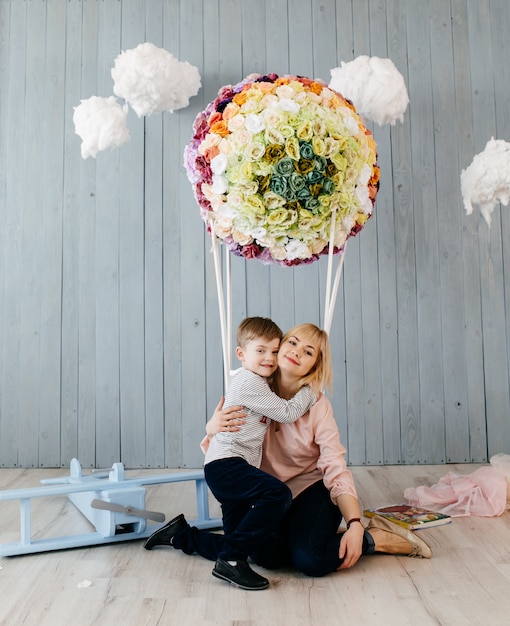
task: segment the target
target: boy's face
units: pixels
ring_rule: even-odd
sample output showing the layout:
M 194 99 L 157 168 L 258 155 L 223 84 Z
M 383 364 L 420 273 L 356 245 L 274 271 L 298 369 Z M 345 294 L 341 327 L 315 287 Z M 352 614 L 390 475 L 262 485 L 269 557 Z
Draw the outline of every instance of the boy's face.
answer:
M 242 348 L 238 346 L 236 349 L 236 355 L 241 362 L 243 367 L 263 377 L 269 377 L 277 370 L 277 359 L 280 342 L 278 338 L 271 340 L 259 338 L 250 341 Z

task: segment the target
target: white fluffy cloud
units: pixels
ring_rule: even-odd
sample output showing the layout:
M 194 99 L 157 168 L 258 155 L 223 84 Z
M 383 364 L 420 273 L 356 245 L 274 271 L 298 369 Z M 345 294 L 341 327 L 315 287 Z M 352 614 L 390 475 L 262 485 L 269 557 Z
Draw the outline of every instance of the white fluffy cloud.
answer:
M 354 104 L 357 112 L 363 117 L 376 123 L 381 126 L 388 124 L 395 125 L 397 121 L 403 122 L 405 112 L 409 103 L 409 99 L 404 79 L 391 60 L 362 55 L 350 62 L 342 62 L 340 67 L 330 70 L 331 74 L 330 88 L 340 93 Z
M 201 85 L 201 81 L 198 69 L 187 62 L 181 62 L 167 51 L 147 42 L 139 45 L 133 49 L 122 52 L 116 59 L 114 67 L 111 72 L 114 83 L 113 91 L 118 97 L 122 98 L 132 107 L 139 117 L 165 111 L 172 111 L 185 107 L 189 104 L 189 98 L 197 94 Z
M 477 204 L 486 222 L 490 226 L 492 212 L 498 203 L 508 206 L 510 199 L 510 143 L 492 138 L 487 143 L 485 149 L 474 157 L 472 162 L 461 174 L 461 191 L 466 212 L 469 216 L 473 211 L 473 204 Z
M 111 148 L 115 148 L 129 141 L 130 136 L 127 124 L 127 118 L 128 108 L 125 104 L 122 108 L 114 96 L 107 98 L 94 96 L 82 101 L 80 105 L 74 108 L 73 120 L 76 134 L 82 139 L 81 150 L 81 155 L 85 159 L 91 156 L 95 158 L 98 152 Z

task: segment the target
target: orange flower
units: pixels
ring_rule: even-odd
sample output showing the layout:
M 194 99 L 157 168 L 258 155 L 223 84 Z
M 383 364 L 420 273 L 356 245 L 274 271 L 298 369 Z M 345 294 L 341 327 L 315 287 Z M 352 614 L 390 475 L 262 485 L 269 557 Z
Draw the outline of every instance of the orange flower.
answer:
M 216 122 L 210 126 L 210 132 L 220 135 L 221 137 L 225 137 L 229 135 L 229 131 L 227 125 L 227 123 L 223 120 L 221 120 Z
M 323 87 L 321 84 L 315 81 L 313 81 L 309 86 L 311 91 L 316 94 L 319 95 L 322 93 Z
M 246 93 L 245 92 L 241 92 L 241 93 L 236 94 L 233 99 L 233 103 L 234 102 L 239 106 L 241 106 L 246 103 L 247 99 Z
M 380 179 L 380 169 L 378 166 L 374 166 L 372 176 L 370 180 L 370 184 L 374 184 L 375 185 L 379 183 Z

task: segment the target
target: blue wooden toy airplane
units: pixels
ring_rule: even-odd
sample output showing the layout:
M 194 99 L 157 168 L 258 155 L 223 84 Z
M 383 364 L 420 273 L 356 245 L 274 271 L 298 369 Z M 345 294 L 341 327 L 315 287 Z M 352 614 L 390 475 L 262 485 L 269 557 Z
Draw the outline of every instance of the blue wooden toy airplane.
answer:
M 77 459 L 72 459 L 69 476 L 43 480 L 40 487 L 0 491 L 0 502 L 16 500 L 20 500 L 20 542 L 0 544 L 0 556 L 10 556 L 96 545 L 145 538 L 154 532 L 162 524 L 147 526 L 147 520 L 164 522 L 165 514 L 146 510 L 145 503 L 146 490 L 144 486 L 186 481 L 195 481 L 198 518 L 189 522 L 199 528 L 219 528 L 223 525 L 220 518 L 209 517 L 208 490 L 202 470 L 126 478 L 123 463 L 116 463 L 106 472 L 83 475 L 81 465 Z M 35 498 L 55 496 L 65 495 L 90 522 L 95 530 L 87 533 L 40 539 L 34 539 L 31 535 L 31 500 Z

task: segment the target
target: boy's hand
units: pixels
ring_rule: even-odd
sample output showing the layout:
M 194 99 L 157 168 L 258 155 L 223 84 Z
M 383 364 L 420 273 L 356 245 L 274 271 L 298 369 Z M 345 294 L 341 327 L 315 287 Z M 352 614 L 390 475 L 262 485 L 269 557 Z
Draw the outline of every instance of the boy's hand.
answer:
M 241 426 L 245 423 L 246 413 L 243 406 L 233 406 L 223 410 L 224 397 L 222 396 L 217 406 L 213 415 L 206 425 L 206 431 L 208 436 L 210 437 L 220 432 L 234 432 L 239 431 Z

